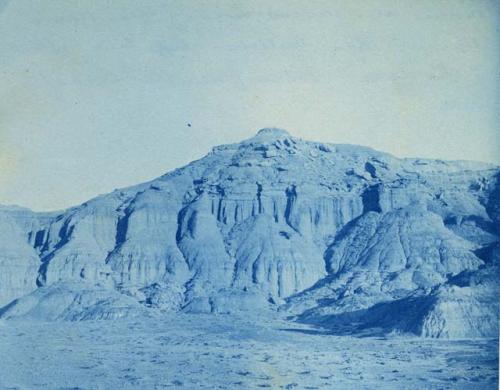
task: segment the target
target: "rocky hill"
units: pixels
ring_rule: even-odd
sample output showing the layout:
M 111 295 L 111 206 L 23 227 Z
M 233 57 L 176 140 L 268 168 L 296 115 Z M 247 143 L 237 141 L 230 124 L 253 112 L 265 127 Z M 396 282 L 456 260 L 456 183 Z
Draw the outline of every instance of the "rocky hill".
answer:
M 0 318 L 25 317 L 74 320 L 139 315 L 155 315 L 170 311 L 229 313 L 244 310 L 250 312 L 279 310 L 294 319 L 320 325 L 338 333 L 410 333 L 432 337 L 489 337 L 498 335 L 498 280 L 500 221 L 500 167 L 480 163 L 417 159 L 401 159 L 361 146 L 330 144 L 301 140 L 280 129 L 262 129 L 254 137 L 237 144 L 218 146 L 203 158 L 152 181 L 112 192 L 61 212 L 37 213 L 23 208 L 0 207 Z

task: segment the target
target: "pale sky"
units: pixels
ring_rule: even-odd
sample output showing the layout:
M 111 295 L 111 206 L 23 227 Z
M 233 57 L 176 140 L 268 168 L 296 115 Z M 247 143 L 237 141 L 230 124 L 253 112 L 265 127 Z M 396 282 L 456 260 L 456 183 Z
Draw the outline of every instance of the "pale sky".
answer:
M 500 7 L 497 1 L 475 0 L 281 1 L 208 1 L 44 0 L 0 0 L 0 203 L 25 206 L 38 210 L 52 210 L 72 206 L 113 189 L 143 182 L 205 155 L 214 145 L 235 142 L 253 135 L 259 128 L 275 126 L 289 130 L 294 136 L 326 142 L 362 144 L 403 157 L 482 160 L 500 164 Z

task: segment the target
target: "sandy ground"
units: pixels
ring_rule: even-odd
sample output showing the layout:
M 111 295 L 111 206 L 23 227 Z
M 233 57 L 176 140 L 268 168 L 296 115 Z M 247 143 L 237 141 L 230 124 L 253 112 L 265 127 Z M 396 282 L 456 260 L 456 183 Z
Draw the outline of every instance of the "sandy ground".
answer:
M 0 389 L 162 389 L 167 388 L 204 389 L 366 389 L 498 389 L 498 340 L 434 340 L 402 337 L 368 338 L 341 337 L 274 318 L 249 319 L 224 315 L 198 315 L 177 314 L 161 319 L 43 323 L 0 321 Z

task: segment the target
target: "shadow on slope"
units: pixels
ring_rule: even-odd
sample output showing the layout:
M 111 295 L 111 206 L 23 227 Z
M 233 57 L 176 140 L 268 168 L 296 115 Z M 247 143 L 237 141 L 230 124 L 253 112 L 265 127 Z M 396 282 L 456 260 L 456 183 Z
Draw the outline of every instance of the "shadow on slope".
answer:
M 338 335 L 367 336 L 382 336 L 390 334 L 411 334 L 424 337 L 437 338 L 497 338 L 499 330 L 499 309 L 498 298 L 500 291 L 497 280 L 499 273 L 498 267 L 485 267 L 477 271 L 466 271 L 450 280 L 450 282 L 434 288 L 429 295 L 416 295 L 389 302 L 382 302 L 365 309 L 333 314 L 323 314 L 318 306 L 309 310 L 297 317 L 297 321 L 328 330 L 330 334 Z

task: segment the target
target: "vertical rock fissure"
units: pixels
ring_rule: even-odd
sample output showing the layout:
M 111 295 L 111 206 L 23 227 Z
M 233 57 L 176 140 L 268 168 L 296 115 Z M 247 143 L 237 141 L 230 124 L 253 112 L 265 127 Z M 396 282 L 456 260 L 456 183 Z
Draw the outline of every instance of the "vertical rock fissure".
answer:
M 379 184 L 368 186 L 362 194 L 363 214 L 364 214 L 370 211 L 374 211 L 379 213 L 383 211 L 380 206 L 380 192 L 381 188 Z
M 291 216 L 293 209 L 297 196 L 296 187 L 295 185 L 291 185 L 291 186 L 287 188 L 285 192 L 286 192 L 287 202 L 285 212 L 285 220 L 288 225 L 293 229 L 296 230 L 291 220 Z
M 260 215 L 263 211 L 261 195 L 262 197 L 262 185 L 259 183 L 257 183 L 257 194 L 258 208 L 258 212 Z

